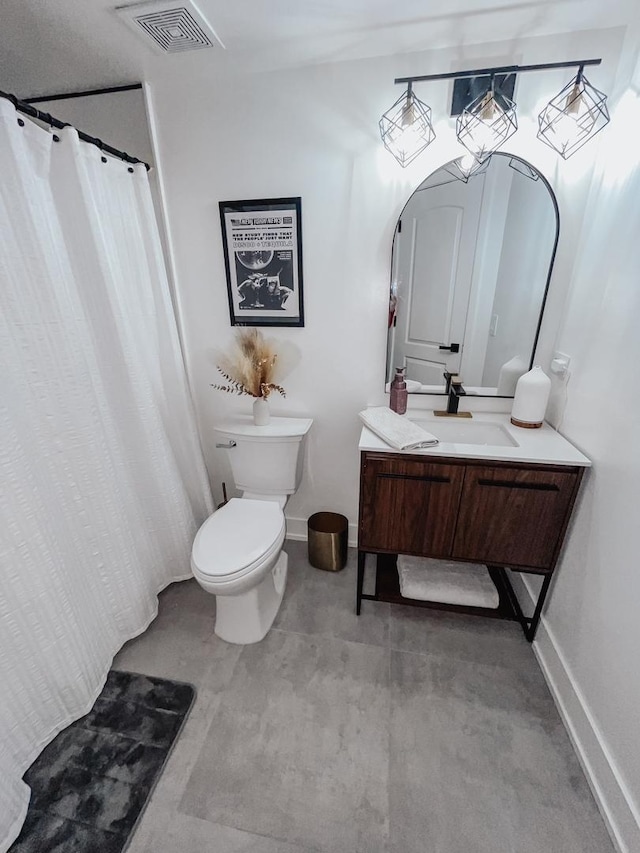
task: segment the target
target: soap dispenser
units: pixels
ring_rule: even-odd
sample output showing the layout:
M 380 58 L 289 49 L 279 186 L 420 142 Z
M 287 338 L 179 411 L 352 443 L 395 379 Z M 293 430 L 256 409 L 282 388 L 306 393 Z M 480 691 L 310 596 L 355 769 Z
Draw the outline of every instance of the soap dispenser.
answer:
M 390 387 L 390 408 L 399 415 L 405 414 L 407 407 L 407 403 L 408 393 L 405 378 L 405 367 L 398 367 L 394 378 Z

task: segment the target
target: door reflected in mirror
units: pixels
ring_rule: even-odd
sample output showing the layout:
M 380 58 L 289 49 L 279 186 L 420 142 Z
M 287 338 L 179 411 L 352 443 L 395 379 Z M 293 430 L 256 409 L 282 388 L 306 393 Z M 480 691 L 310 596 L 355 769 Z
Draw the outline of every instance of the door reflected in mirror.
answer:
M 557 243 L 559 222 L 555 197 L 543 176 L 522 159 L 499 153 L 491 156 L 487 168 L 463 181 L 453 162 L 431 174 L 413 193 L 402 212 L 394 235 L 386 378 L 388 383 L 396 367 L 405 366 L 409 389 L 413 393 L 443 393 L 445 371 L 460 374 L 467 394 L 513 396 L 517 379 L 532 366 Z

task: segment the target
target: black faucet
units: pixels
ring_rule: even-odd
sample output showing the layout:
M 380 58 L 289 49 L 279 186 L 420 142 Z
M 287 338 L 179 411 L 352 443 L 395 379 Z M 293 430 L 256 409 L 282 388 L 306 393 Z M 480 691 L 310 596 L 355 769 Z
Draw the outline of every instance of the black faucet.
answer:
M 448 397 L 447 408 L 447 414 L 458 414 L 459 397 L 467 395 L 463 387 L 461 377 L 446 371 L 443 373 L 446 383 L 446 393 Z

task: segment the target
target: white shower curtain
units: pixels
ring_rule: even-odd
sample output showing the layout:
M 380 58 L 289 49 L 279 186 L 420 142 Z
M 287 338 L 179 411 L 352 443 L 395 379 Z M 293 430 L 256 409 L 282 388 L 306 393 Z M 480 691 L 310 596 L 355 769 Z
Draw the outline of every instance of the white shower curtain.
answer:
M 190 403 L 145 168 L 110 159 L 105 164 L 97 147 L 80 142 L 74 129 L 59 131 L 59 142 L 47 131 L 19 117 L 10 102 L 0 98 L 0 349 L 2 356 L 0 412 L 0 851 L 5 851 L 20 830 L 30 795 L 21 775 L 54 734 L 90 708 L 103 683 L 115 652 L 124 642 L 145 628 L 157 611 L 157 592 L 172 581 L 190 576 L 189 557 L 194 533 L 211 510 L 211 497 Z

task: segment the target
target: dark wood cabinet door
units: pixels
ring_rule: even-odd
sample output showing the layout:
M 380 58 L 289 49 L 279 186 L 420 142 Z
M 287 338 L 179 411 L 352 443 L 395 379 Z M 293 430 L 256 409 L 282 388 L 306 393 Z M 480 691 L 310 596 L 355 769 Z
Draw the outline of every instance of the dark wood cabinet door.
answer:
M 365 454 L 362 460 L 359 533 L 359 548 L 363 550 L 384 551 L 438 557 L 450 557 L 464 475 L 464 465 L 442 463 L 407 457 L 393 457 L 386 454 Z
M 545 570 L 550 570 L 554 567 L 560 548 L 581 475 L 575 470 L 564 471 L 537 466 L 533 468 L 486 465 L 468 465 L 466 471 L 452 556 L 457 559 Z

